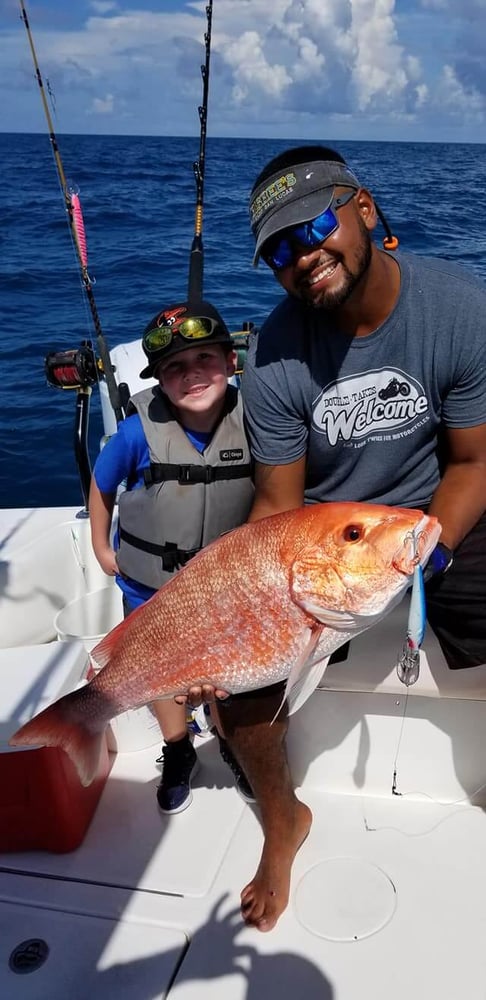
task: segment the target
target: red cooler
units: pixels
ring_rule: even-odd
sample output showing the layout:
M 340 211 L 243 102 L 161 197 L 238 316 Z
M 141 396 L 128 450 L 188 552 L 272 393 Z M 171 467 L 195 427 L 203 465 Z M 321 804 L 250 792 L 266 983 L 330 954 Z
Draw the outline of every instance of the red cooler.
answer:
M 88 658 L 82 643 L 53 642 L 45 645 L 0 650 L 1 703 L 0 717 L 0 852 L 45 850 L 53 852 L 66 852 L 75 849 L 82 841 L 93 816 L 113 761 L 104 739 L 97 777 L 89 787 L 83 787 L 69 757 L 60 748 L 10 748 L 7 741 L 19 727 L 59 697 L 76 687 L 85 675 Z

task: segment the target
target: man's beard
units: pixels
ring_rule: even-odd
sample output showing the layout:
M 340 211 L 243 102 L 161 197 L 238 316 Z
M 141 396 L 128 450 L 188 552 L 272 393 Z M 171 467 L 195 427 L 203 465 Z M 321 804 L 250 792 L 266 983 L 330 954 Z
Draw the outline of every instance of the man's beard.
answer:
M 353 268 L 351 271 L 344 261 L 343 255 L 334 254 L 335 259 L 341 266 L 344 278 L 339 287 L 334 290 L 323 291 L 316 299 L 302 291 L 302 297 L 306 303 L 317 309 L 321 309 L 327 312 L 332 312 L 340 308 L 349 298 L 366 273 L 370 265 L 372 254 L 372 242 L 368 230 L 360 219 L 360 229 L 361 239 L 355 251 Z

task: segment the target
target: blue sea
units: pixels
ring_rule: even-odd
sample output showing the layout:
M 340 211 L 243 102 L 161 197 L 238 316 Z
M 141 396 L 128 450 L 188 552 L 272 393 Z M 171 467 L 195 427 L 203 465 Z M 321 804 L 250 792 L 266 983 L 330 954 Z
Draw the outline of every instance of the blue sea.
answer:
M 0 457 L 0 506 L 73 505 L 82 502 L 73 450 L 76 393 L 49 387 L 44 374 L 44 356 L 52 350 L 78 347 L 83 339 L 96 339 L 84 293 L 49 138 L 42 134 L 0 134 L 0 244 L 0 339 L 1 361 Z M 199 154 L 199 138 L 88 136 L 57 135 L 60 156 L 68 184 L 80 194 L 88 247 L 88 267 L 102 330 L 108 346 L 135 339 L 162 304 L 186 297 L 196 198 L 193 164 Z M 453 259 L 486 279 L 486 149 L 484 145 L 340 142 L 335 145 L 374 194 L 405 250 Z M 248 320 L 259 326 L 282 292 L 266 267 L 252 268 L 252 241 L 248 221 L 248 195 L 256 175 L 272 156 L 300 142 L 292 141 L 207 138 L 203 235 L 205 296 L 214 303 L 234 331 Z M 92 463 L 96 456 L 102 431 L 99 396 L 96 388 L 91 398 L 89 444 Z

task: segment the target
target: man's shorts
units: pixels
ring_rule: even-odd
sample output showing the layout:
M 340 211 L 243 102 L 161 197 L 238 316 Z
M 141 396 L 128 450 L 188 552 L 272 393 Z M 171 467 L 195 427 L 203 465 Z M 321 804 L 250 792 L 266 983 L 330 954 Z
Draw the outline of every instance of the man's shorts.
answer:
M 275 696 L 279 693 L 282 698 L 286 684 L 286 680 L 268 686 L 232 695 L 224 699 L 217 699 L 218 708 L 223 709 L 232 706 L 238 701 L 243 701 L 247 700 L 252 701 L 263 698 Z
M 455 551 L 452 565 L 446 573 L 430 580 L 426 586 L 427 619 L 436 635 L 450 669 L 458 669 L 486 664 L 486 514 L 484 514 Z

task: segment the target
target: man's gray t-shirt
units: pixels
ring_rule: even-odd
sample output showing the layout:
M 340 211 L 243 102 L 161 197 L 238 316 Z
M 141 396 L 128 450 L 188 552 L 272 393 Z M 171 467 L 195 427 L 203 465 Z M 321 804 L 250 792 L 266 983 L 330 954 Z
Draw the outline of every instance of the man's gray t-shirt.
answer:
M 241 382 L 247 423 L 254 459 L 269 466 L 293 463 L 307 453 L 306 502 L 351 500 L 422 507 L 428 503 L 440 479 L 437 436 L 441 424 L 451 428 L 467 428 L 486 422 L 486 289 L 480 281 L 448 261 L 405 254 L 395 254 L 402 275 L 399 299 L 386 321 L 373 334 L 352 338 L 333 328 L 332 315 L 306 306 L 289 295 L 277 306 L 251 344 Z

